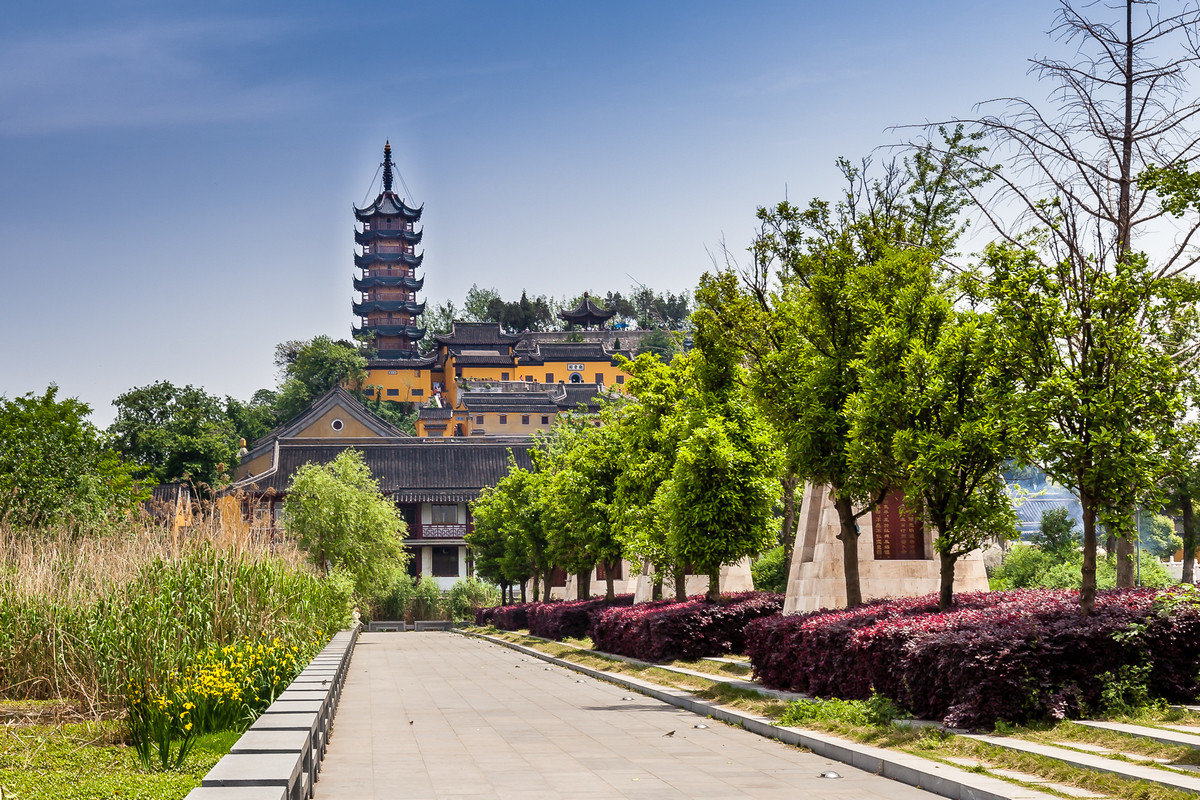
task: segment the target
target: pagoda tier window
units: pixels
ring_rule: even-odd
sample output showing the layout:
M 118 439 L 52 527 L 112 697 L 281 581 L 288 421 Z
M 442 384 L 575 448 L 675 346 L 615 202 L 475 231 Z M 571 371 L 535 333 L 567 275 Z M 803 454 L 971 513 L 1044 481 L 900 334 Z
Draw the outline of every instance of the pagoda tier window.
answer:
M 434 524 L 457 524 L 457 512 L 458 508 L 456 504 L 432 504 L 431 509 L 431 522 Z

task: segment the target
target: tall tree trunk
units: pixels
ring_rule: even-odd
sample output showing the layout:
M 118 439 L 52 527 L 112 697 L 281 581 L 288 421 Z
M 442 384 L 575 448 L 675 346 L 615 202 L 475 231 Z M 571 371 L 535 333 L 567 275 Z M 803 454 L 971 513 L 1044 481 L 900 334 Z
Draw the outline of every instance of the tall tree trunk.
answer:
M 859 533 L 850 499 L 841 497 L 834 489 L 834 504 L 839 516 L 840 532 L 836 537 L 842 541 L 847 607 L 853 607 L 862 604 L 858 556 L 858 539 Z
M 1194 566 L 1197 541 L 1197 533 L 1195 525 L 1194 511 L 1191 496 L 1185 491 L 1180 491 L 1180 505 L 1183 527 L 1183 570 L 1181 583 L 1194 584 Z
M 606 601 L 611 602 L 615 599 L 615 583 L 614 572 L 621 562 L 605 562 L 605 568 L 606 590 Z
M 795 490 L 799 483 L 800 478 L 792 473 L 781 478 L 783 506 L 783 516 L 780 537 L 784 552 L 785 575 L 790 576 L 791 561 L 796 537 L 796 529 L 797 517 L 795 499 Z
M 527 581 L 522 580 L 524 581 L 520 581 L 520 585 L 521 603 L 523 604 L 527 602 Z
M 1080 608 L 1082 616 L 1091 616 L 1095 611 L 1097 542 L 1096 517 L 1092 499 L 1089 493 L 1081 488 L 1079 494 L 1082 508 L 1083 524 L 1083 559 L 1081 575 Z
M 502 605 L 510 605 L 509 590 L 509 584 L 506 580 L 501 583 L 502 597 Z
M 1108 532 L 1105 539 L 1105 546 L 1106 556 L 1111 557 L 1116 554 L 1118 545 L 1116 535 Z
M 551 568 L 547 568 L 543 574 L 543 592 L 544 602 L 549 602 L 551 599 L 551 594 L 554 570 Z
M 590 599 L 590 586 L 591 568 L 577 573 L 577 599 L 582 600 Z
M 652 600 L 657 601 L 661 600 L 663 595 L 663 582 L 661 574 L 655 572 L 655 579 L 652 586 Z
M 718 601 L 720 596 L 720 569 L 709 572 L 709 584 L 707 593 L 705 598 L 707 602 L 714 603 Z
M 1116 584 L 1118 588 L 1132 588 L 1135 584 L 1135 573 L 1136 569 L 1135 558 L 1135 542 L 1123 536 L 1118 539 L 1116 551 Z
M 675 600 L 678 602 L 683 602 L 687 600 L 686 589 L 686 568 L 684 564 L 678 564 L 676 569 L 675 578 Z
M 944 612 L 950 609 L 953 604 L 953 589 L 956 565 L 958 554 L 944 553 L 939 553 L 940 563 L 939 611 Z
M 536 571 L 531 578 L 532 588 L 532 599 L 534 603 L 539 602 L 539 575 Z

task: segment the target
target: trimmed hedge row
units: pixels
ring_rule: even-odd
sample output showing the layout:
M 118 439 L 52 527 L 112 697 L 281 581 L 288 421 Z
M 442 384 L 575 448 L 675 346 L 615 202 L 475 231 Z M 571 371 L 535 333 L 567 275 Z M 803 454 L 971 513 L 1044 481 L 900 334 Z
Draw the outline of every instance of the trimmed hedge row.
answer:
M 533 635 L 556 640 L 571 637 L 588 636 L 594 617 L 609 606 L 630 606 L 633 602 L 633 595 L 618 595 L 611 603 L 602 597 L 579 601 L 556 600 L 548 602 L 533 602 L 478 609 L 475 615 L 476 624 L 481 626 L 492 625 L 501 630 L 515 630 L 528 629 Z
M 589 635 L 593 622 L 597 616 L 608 608 L 617 607 L 628 607 L 633 605 L 633 594 L 617 595 L 611 603 L 602 597 L 579 601 L 555 601 L 530 605 L 528 615 L 528 627 L 532 635 L 555 640 L 561 640 L 565 638 L 579 638 Z
M 989 727 L 999 720 L 1020 723 L 1035 719 L 1079 717 L 1101 707 L 1106 687 L 1110 693 L 1122 683 L 1136 683 L 1143 672 L 1150 696 L 1187 704 L 1197 699 L 1197 666 L 1200 661 L 1200 609 L 1177 590 L 1130 589 L 1100 592 L 1093 617 L 1081 617 L 1075 591 L 1029 590 L 958 595 L 955 609 L 939 615 L 936 595 L 866 604 L 853 609 L 755 620 L 746 627 L 747 649 L 757 678 L 766 686 L 824 697 L 865 700 L 874 690 L 926 719 L 939 719 L 955 727 Z
M 763 592 L 747 592 L 722 596 L 717 603 L 706 603 L 698 596 L 685 602 L 665 601 L 639 604 L 628 608 L 607 608 L 597 615 L 591 630 L 594 647 L 598 650 L 648 661 L 668 661 L 743 652 L 746 643 L 744 629 L 751 620 L 778 614 L 783 604 L 783 595 Z

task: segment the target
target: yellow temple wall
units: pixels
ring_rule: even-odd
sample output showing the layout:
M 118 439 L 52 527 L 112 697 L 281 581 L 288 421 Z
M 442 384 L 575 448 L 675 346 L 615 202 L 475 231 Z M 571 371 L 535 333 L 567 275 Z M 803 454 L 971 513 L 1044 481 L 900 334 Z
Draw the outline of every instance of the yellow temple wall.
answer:
M 363 383 L 364 389 L 374 386 L 380 399 L 401 402 L 426 403 L 432 394 L 432 383 L 431 370 L 427 368 L 415 369 L 406 369 L 402 367 L 395 369 L 368 369 L 366 378 Z M 393 395 L 389 390 L 395 391 Z

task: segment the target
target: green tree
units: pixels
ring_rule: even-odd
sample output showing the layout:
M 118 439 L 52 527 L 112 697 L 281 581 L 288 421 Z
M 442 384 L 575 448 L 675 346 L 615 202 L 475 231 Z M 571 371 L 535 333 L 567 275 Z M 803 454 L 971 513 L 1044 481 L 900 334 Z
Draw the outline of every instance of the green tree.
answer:
M 494 304 L 501 301 L 499 293 L 494 289 L 481 289 L 474 283 L 467 293 L 462 311 L 464 320 L 477 322 L 498 321 L 490 318 Z
M 1152 479 L 1147 460 L 1090 462 L 1094 436 L 1107 439 L 1108 424 L 1121 422 L 1102 411 L 1090 424 L 1093 394 L 1123 394 L 1129 386 L 1110 390 L 1102 383 L 1117 373 L 1109 369 L 1114 323 L 1133 337 L 1132 325 L 1155 306 L 1162 287 L 1152 282 L 1180 274 L 1196 261 L 1190 245 L 1200 228 L 1200 218 L 1173 225 L 1175 243 L 1159 248 L 1150 260 L 1137 253 L 1139 239 L 1151 233 L 1166 242 L 1166 214 L 1190 201 L 1186 194 L 1159 203 L 1155 191 L 1173 192 L 1173 181 L 1200 152 L 1194 125 L 1199 107 L 1188 91 L 1188 80 L 1198 64 L 1195 34 L 1200 8 L 1181 6 L 1167 13 L 1157 12 L 1154 1 L 1128 0 L 1111 4 L 1087 4 L 1086 14 L 1068 2 L 1060 2 L 1053 33 L 1072 47 L 1074 60 L 1033 59 L 1033 71 L 1054 84 L 1053 108 L 1041 108 L 1024 98 L 1004 98 L 999 113 L 972 120 L 1008 156 L 999 164 L 976 163 L 997 177 L 997 195 L 978 198 L 984 214 L 1010 250 L 1029 250 L 1060 294 L 1057 313 L 1075 318 L 1054 334 L 1055 347 L 1069 347 L 1079 373 L 1057 378 L 1062 391 L 1059 407 L 1082 400 L 1087 408 L 1062 435 L 1078 438 L 1070 469 L 1058 457 L 1060 474 L 1093 473 L 1078 490 L 1089 497 L 1084 504 L 1084 553 L 1081 601 L 1086 614 L 1094 607 L 1095 516 L 1110 518 L 1109 533 L 1117 536 L 1119 586 L 1133 585 L 1131 521 L 1140 490 Z M 1134 368 L 1145 392 L 1173 391 L 1159 379 Z M 1157 410 L 1138 421 L 1138 438 L 1158 428 Z M 1099 484 L 1131 477 L 1130 490 L 1110 492 Z M 1106 340 L 1097 346 L 1091 332 L 1094 324 L 1106 329 Z M 1159 330 L 1145 330 L 1144 338 L 1157 338 Z M 1139 285 L 1151 294 L 1139 296 Z M 1079 338 L 1058 338 L 1058 332 Z
M 258 439 L 276 427 L 278 420 L 275 413 L 276 392 L 266 389 L 256 391 L 249 402 L 244 402 L 228 396 L 225 399 L 225 413 L 234 427 L 235 435 L 240 439 L 245 439 L 248 447 L 252 448 Z
M 402 545 L 406 526 L 397 507 L 381 493 L 360 452 L 347 448 L 328 464 L 305 464 L 293 474 L 285 495 L 285 528 L 308 553 L 313 562 L 321 569 L 339 568 L 354 575 L 356 592 L 367 597 L 383 594 L 389 588 L 397 572 L 402 571 L 408 561 Z
M 697 335 L 710 325 L 712 336 L 725 335 L 741 347 L 749 365 L 749 387 L 761 410 L 788 445 L 788 457 L 800 477 L 828 487 L 839 518 L 848 605 L 862 602 L 858 570 L 858 519 L 878 505 L 887 489 L 886 476 L 876 469 L 864 473 L 848 460 L 851 424 L 847 401 L 859 390 L 858 363 L 867 340 L 879 323 L 892 315 L 892 303 L 903 288 L 932 291 L 932 264 L 950 255 L 963 227 L 958 215 L 970 199 L 965 192 L 982 181 L 980 170 L 969 163 L 981 150 L 960 128 L 942 132 L 944 144 L 940 151 L 927 144 L 903 163 L 886 165 L 880 178 L 868 179 L 869 161 L 858 168 L 842 158 L 838 163 L 847 184 L 841 201 L 834 205 L 816 198 L 804 210 L 786 202 L 757 212 L 762 226 L 751 249 L 752 267 L 744 274 L 732 263 L 716 274 L 703 276 L 697 296 Z
M 664 485 L 671 522 L 670 541 L 677 560 L 694 565 L 709 576 L 708 600 L 715 601 L 719 596 L 719 568 L 768 550 L 777 534 L 773 514 L 781 465 L 773 433 L 743 392 L 744 375 L 736 345 L 708 320 L 701 321 L 709 312 L 703 307 L 697 311 L 696 349 L 685 358 L 690 364 L 691 381 L 675 414 L 680 415 L 680 442 L 669 482 Z
M 526 580 L 534 579 L 533 595 L 535 602 L 539 597 L 538 577 L 545 585 L 543 596 L 549 598 L 551 564 L 546 533 L 542 519 L 543 498 L 541 474 L 520 468 L 511 457 L 509 471 L 492 487 L 485 488 L 472 506 L 473 530 L 466 538 L 475 555 L 476 574 L 502 585 L 520 584 L 523 600 Z
M 631 375 L 626 384 L 628 402 L 603 409 L 604 424 L 616 429 L 620 450 L 618 460 L 622 468 L 616 477 L 610 514 L 615 533 L 629 557 L 639 561 L 641 568 L 651 568 L 655 575 L 656 594 L 660 593 L 663 576 L 674 576 L 677 600 L 686 599 L 684 565 L 673 553 L 668 535 L 669 517 L 663 486 L 671 476 L 679 443 L 676 426 L 670 423 L 684 395 L 681 380 L 689 365 L 682 359 L 667 364 L 655 354 L 641 354 L 633 362 L 623 358 L 620 367 Z
M 984 260 L 991 274 L 985 290 L 1003 332 L 1003 368 L 1015 379 L 1010 418 L 1018 442 L 1024 443 L 1023 460 L 1040 465 L 1053 480 L 1077 489 L 1083 516 L 1083 549 L 1080 603 L 1084 614 L 1091 614 L 1095 604 L 1098 523 L 1128 542 L 1133 536 L 1132 510 L 1143 502 L 1155 506 L 1167 471 L 1166 438 L 1183 411 L 1180 369 L 1168 344 L 1171 325 L 1186 300 L 1175 279 L 1156 277 L 1143 258 L 1133 257 L 1101 270 L 1085 259 L 1048 263 L 1031 249 L 1000 245 L 989 247 Z M 1119 573 L 1131 570 L 1127 557 L 1119 551 Z
M 615 566 L 623 557 L 623 550 L 609 515 L 620 465 L 616 458 L 617 446 L 615 431 L 586 416 L 559 415 L 548 437 L 542 437 L 543 451 L 534 457 L 544 475 L 545 517 L 547 537 L 553 562 L 576 574 L 580 599 L 590 596 L 590 573 L 597 563 Z M 613 570 L 607 569 L 607 596 L 611 599 L 614 593 Z
M 892 304 L 892 313 L 868 338 L 857 366 L 861 390 L 848 399 L 848 413 L 852 420 L 849 446 L 852 468 L 862 474 L 880 471 L 904 492 L 912 513 L 924 516 L 937 531 L 932 544 L 940 559 L 939 608 L 945 612 L 952 604 L 956 561 L 991 539 L 1015 536 L 1015 515 L 1000 471 L 1011 450 L 1005 405 L 1012 389 L 994 354 L 995 331 L 980 314 L 953 309 L 950 298 L 926 281 L 915 281 L 899 291 Z
M 345 341 L 336 341 L 327 336 L 319 336 L 307 341 L 287 341 L 276 346 L 275 363 L 280 372 L 280 382 L 275 411 L 281 421 L 286 422 L 302 412 L 316 399 L 338 385 L 346 385 L 355 390 L 359 390 L 365 377 L 366 357 L 358 345 Z
M 0 397 L 0 523 L 31 526 L 63 522 L 75 526 L 93 526 L 131 511 L 150 494 L 148 488 L 134 479 L 135 466 L 123 462 L 116 452 L 106 447 L 100 432 L 88 421 L 90 407 L 74 398 L 57 399 L 58 387 L 51 384 L 41 396 L 31 393 L 11 399 Z
M 235 462 L 239 436 L 223 401 L 190 384 L 180 388 L 165 380 L 143 387 L 136 387 L 118 396 L 112 403 L 117 409 L 116 418 L 107 430 L 115 450 L 141 467 L 140 474 L 159 482 L 191 481 L 207 492 L 228 482 L 231 465 Z
M 1038 530 L 1032 535 L 1032 543 L 1045 552 L 1061 559 L 1076 551 L 1080 543 L 1079 531 L 1074 518 L 1065 506 L 1043 511 Z

